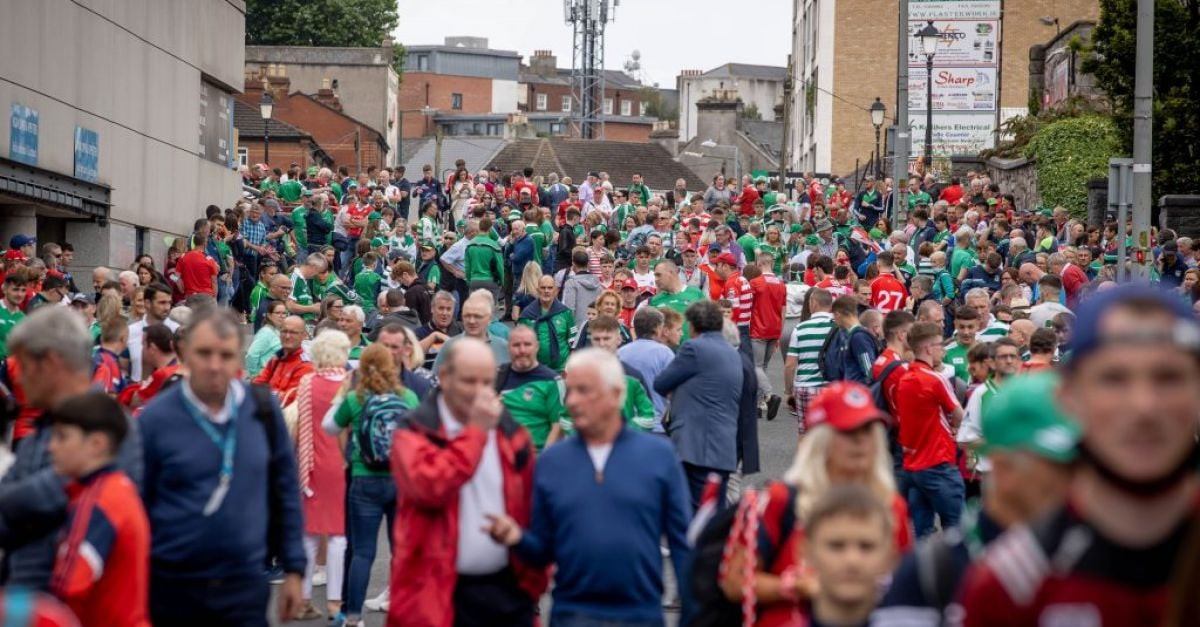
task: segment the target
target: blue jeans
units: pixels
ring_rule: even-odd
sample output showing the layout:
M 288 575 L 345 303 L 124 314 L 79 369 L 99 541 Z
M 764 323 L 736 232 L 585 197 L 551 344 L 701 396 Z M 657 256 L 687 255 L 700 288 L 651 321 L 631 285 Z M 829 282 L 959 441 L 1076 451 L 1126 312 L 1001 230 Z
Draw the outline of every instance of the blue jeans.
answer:
M 749 324 L 745 325 L 738 325 L 737 327 L 739 332 L 740 340 L 738 350 L 749 358 L 752 364 L 754 361 L 754 353 L 750 333 Z
M 934 532 L 934 514 L 939 517 L 942 529 L 949 529 L 958 525 L 964 506 L 964 484 L 960 473 L 953 464 L 943 463 L 933 467 L 907 473 L 907 502 L 918 540 Z
M 347 530 L 352 553 L 350 559 L 347 579 L 346 612 L 347 616 L 360 616 L 365 598 L 372 566 L 375 558 L 379 526 L 385 517 L 387 522 L 389 548 L 392 542 L 396 505 L 396 488 L 391 476 L 368 477 L 353 477 L 350 483 L 348 494 Z

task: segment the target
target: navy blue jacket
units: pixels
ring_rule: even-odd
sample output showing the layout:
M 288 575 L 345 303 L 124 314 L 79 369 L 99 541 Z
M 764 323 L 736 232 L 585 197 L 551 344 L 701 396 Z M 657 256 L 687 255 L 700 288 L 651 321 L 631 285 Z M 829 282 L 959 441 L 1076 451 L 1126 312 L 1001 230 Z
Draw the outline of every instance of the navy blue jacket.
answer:
M 273 407 L 274 448 L 270 444 L 262 421 L 255 417 L 256 403 L 250 389 L 238 381 L 245 393 L 231 421 L 217 429 L 237 429 L 233 476 L 226 499 L 210 517 L 202 513 L 219 480 L 222 452 L 193 418 L 182 393 L 186 384 L 172 386 L 152 399 L 138 419 L 142 440 L 145 465 L 143 500 L 150 521 L 152 573 L 156 576 L 193 579 L 249 578 L 262 576 L 268 560 L 268 529 L 274 524 L 280 531 L 277 560 L 286 573 L 304 573 L 306 559 L 302 544 L 303 528 L 297 473 L 288 432 L 278 406 Z M 271 520 L 270 497 L 279 499 L 279 520 Z
M 656 377 L 654 390 L 664 396 L 670 395 L 668 432 L 682 461 L 698 466 L 727 471 L 737 470 L 739 395 L 731 390 L 741 391 L 743 383 L 742 362 L 736 349 L 729 345 L 719 331 L 710 331 L 699 335 L 682 344 L 674 360 Z
M 871 373 L 873 363 L 878 354 L 878 345 L 874 337 L 864 327 L 858 326 L 849 332 L 834 328 L 834 335 L 825 354 L 825 367 L 830 380 L 844 380 L 853 381 L 869 386 L 873 379 Z

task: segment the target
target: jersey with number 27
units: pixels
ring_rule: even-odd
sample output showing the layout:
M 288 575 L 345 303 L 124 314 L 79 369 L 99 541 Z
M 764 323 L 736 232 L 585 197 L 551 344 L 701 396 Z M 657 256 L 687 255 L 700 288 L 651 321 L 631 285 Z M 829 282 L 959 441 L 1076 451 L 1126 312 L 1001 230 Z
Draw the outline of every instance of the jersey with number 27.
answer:
M 908 292 L 903 283 L 890 274 L 882 274 L 871 283 L 871 305 L 885 313 L 904 308 L 908 297 Z

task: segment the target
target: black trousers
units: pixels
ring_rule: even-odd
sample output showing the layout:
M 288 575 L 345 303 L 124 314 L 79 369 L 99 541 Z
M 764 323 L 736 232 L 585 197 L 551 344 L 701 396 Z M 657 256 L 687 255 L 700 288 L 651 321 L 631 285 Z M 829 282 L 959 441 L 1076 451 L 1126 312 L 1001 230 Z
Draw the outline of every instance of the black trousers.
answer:
M 488 575 L 458 575 L 453 597 L 455 620 L 455 627 L 530 627 L 534 622 L 534 600 L 519 586 L 515 573 L 508 566 L 504 570 Z
M 156 625 L 170 625 L 182 627 L 224 626 L 233 627 L 267 627 L 267 607 L 270 595 L 270 587 L 265 575 L 246 578 L 214 579 L 179 578 L 156 576 L 152 569 L 150 584 L 150 613 L 152 622 Z

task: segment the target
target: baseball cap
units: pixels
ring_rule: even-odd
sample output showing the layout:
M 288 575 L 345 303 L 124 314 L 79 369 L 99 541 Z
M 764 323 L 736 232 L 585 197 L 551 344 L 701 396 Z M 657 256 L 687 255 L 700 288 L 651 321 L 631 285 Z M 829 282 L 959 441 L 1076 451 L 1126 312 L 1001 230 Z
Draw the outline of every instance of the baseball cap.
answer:
M 802 230 L 802 226 L 798 223 L 792 223 L 788 228 L 788 233 L 791 234 L 800 233 Z
M 627 279 L 621 284 L 621 289 L 632 289 L 637 290 L 639 286 L 638 286 L 637 282 L 633 279 Z
M 29 259 L 18 249 L 10 249 L 5 252 L 4 259 L 6 261 L 19 261 L 23 262 Z
M 436 247 L 433 242 L 426 240 L 420 243 L 420 248 L 428 248 L 426 249 L 436 250 Z
M 522 219 L 522 214 L 517 210 L 513 210 L 508 213 L 507 218 L 506 216 L 507 221 L 514 221 Z
M 875 405 L 869 389 L 860 383 L 849 381 L 836 381 L 827 385 L 814 397 L 810 399 L 805 414 L 805 426 L 806 430 L 822 424 L 827 424 L 837 430 L 844 432 L 855 430 L 873 421 L 887 421 L 887 415 Z
M 377 248 L 385 245 L 388 243 L 384 238 L 378 237 L 371 239 L 371 248 Z
M 810 234 L 805 239 L 805 246 L 820 246 L 821 242 L 820 238 L 816 235 Z
M 1200 353 L 1200 328 L 1192 315 L 1190 306 L 1176 294 L 1146 283 L 1126 283 L 1113 288 L 1101 291 L 1082 301 L 1076 312 L 1076 320 L 1069 346 L 1070 358 L 1066 365 L 1070 367 L 1089 354 L 1112 342 L 1153 342 L 1173 345 L 1193 353 Z M 1102 332 L 1100 322 L 1112 309 L 1132 303 L 1149 303 L 1171 313 L 1175 324 L 1166 329 L 1148 327 L 1129 337 L 1116 337 Z
M 680 253 L 686 253 L 690 252 L 694 253 L 698 251 L 692 243 L 688 243 L 683 245 L 680 249 Z
M 10 240 L 10 249 L 18 249 L 30 244 L 36 243 L 36 238 L 28 235 L 18 233 L 20 234 L 13 235 Z
M 829 230 L 833 229 L 833 225 L 831 221 L 827 219 L 821 219 L 816 225 L 815 230 L 819 232 L 820 231 Z
M 1167 252 L 1176 253 L 1178 252 L 1178 245 L 1175 240 L 1171 240 L 1162 244 L 1161 248 L 1163 253 Z
M 92 296 L 88 294 L 80 293 L 76 293 L 72 298 L 70 302 L 73 304 L 79 303 L 94 304 L 94 300 Z
M 1081 438 L 1082 430 L 1076 422 L 1065 414 L 1054 395 L 1060 379 L 1057 374 L 1049 370 L 1033 374 L 1019 375 L 1001 385 L 981 418 L 982 445 L 981 452 L 986 453 L 1002 450 L 1024 450 L 1053 461 L 1063 463 L 1072 461 L 1077 455 L 1076 446 Z
M 719 255 L 723 250 L 720 245 L 716 243 L 711 243 L 707 250 L 707 254 L 711 256 L 715 254 Z
M 737 262 L 731 253 L 725 252 L 717 256 L 713 262 L 717 264 L 724 264 L 732 266 L 736 266 Z
M 787 211 L 788 207 L 784 205 L 780 204 L 774 204 L 768 209 L 768 213 L 774 212 Z

